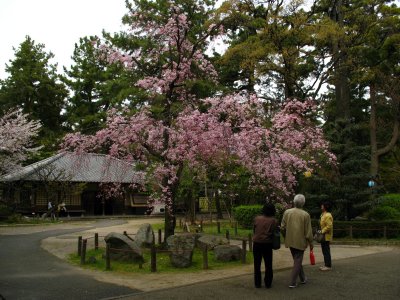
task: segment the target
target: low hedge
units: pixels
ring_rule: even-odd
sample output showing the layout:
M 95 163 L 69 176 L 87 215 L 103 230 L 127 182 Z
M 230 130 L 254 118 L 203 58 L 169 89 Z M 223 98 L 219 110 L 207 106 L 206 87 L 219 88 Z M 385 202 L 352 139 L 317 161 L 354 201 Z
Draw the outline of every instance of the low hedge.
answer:
M 243 206 L 238 206 L 233 209 L 233 214 L 235 219 L 238 223 L 240 225 L 245 228 L 252 228 L 253 226 L 254 218 L 262 213 L 262 209 L 263 205 L 241 205 Z M 283 205 L 278 203 L 273 204 L 275 205 L 276 211 L 275 218 L 280 222 L 281 219 L 284 211 L 285 210 Z
M 241 205 L 243 206 L 238 206 L 233 209 L 233 214 L 235 219 L 238 223 L 241 226 L 245 228 L 252 228 L 255 216 L 260 215 L 262 212 L 262 205 Z
M 388 206 L 378 206 L 370 211 L 369 213 L 369 217 L 370 219 L 379 221 L 380 220 L 400 220 L 400 211 L 392 207 Z
M 399 212 L 400 212 L 400 194 L 386 194 L 380 198 L 379 205 L 380 206 L 391 207 L 395 209 Z
M 341 238 L 350 237 L 350 225 L 352 228 L 352 238 L 380 238 L 384 237 L 384 228 L 386 225 L 386 238 L 400 238 L 400 220 L 370 221 L 334 221 L 334 237 Z M 262 209 L 262 205 L 244 205 L 233 208 L 233 213 L 234 216 L 239 225 L 245 228 L 252 228 L 254 219 L 255 216 L 261 214 Z M 312 226 L 314 230 L 319 228 L 319 219 L 312 219 Z

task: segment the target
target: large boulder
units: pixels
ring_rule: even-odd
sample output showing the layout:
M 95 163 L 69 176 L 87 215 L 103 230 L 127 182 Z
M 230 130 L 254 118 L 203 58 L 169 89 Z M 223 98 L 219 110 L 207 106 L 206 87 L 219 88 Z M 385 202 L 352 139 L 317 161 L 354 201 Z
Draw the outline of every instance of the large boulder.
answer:
M 167 240 L 168 249 L 171 251 L 170 257 L 171 261 L 171 264 L 175 267 L 179 268 L 183 268 L 191 266 L 192 262 L 192 258 L 195 245 L 195 239 L 194 235 L 190 234 L 183 234 L 181 235 L 173 235 L 168 237 Z
M 226 262 L 231 261 L 240 260 L 241 256 L 241 252 L 242 250 L 239 246 L 235 245 L 219 245 L 214 248 L 214 255 L 216 260 Z
M 229 243 L 228 239 L 227 239 L 224 237 L 209 235 L 203 235 L 197 240 L 197 244 L 200 248 L 204 248 L 206 245 L 209 250 L 210 250 L 214 249 L 216 246 L 221 245 L 228 245 Z
M 154 240 L 154 233 L 151 225 L 146 223 L 141 226 L 137 232 L 135 238 L 135 242 L 139 247 L 144 246 L 149 246 L 153 244 Z
M 131 261 L 139 262 L 143 261 L 143 257 L 142 250 L 138 245 L 138 244 L 133 241 L 125 235 L 123 234 L 112 232 L 107 235 L 104 239 L 106 243 L 110 244 L 111 251 L 110 254 L 110 258 L 114 260 L 125 261 L 133 262 Z

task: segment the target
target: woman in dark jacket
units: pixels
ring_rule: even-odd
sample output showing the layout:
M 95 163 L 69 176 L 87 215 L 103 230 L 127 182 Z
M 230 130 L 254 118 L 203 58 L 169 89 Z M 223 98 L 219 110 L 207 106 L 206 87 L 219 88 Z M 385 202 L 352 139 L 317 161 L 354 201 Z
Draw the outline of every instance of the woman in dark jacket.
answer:
M 272 250 L 272 239 L 273 233 L 277 225 L 277 221 L 274 217 L 276 212 L 274 205 L 270 203 L 268 203 L 263 206 L 262 215 L 256 217 L 254 221 L 253 236 L 253 246 L 254 268 L 254 281 L 256 289 L 261 287 L 261 265 L 262 259 L 264 259 L 265 271 L 264 283 L 266 288 L 270 288 L 272 283 L 273 277 L 273 272 L 272 265 L 273 259 Z

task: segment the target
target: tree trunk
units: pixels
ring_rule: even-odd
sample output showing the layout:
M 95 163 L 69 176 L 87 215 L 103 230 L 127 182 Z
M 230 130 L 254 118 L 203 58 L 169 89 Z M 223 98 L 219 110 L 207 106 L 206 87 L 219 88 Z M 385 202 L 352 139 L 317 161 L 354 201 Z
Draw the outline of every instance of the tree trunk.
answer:
M 172 203 L 171 207 L 165 207 L 165 213 L 164 234 L 165 232 L 164 238 L 164 242 L 166 242 L 166 240 L 169 236 L 174 235 L 174 231 L 176 226 L 176 195 L 178 187 L 179 187 L 180 179 L 183 167 L 182 165 L 178 165 L 177 167 L 176 176 L 177 178 L 175 182 L 170 185 L 170 189 L 171 203 Z M 169 186 L 168 182 L 170 178 L 166 177 L 163 180 L 163 186 Z
M 216 207 L 217 213 L 217 219 L 223 219 L 222 208 L 221 209 L 220 194 L 219 196 L 218 189 L 215 194 Z
M 370 118 L 370 136 L 371 154 L 370 175 L 374 177 L 378 175 L 379 169 L 379 157 L 389 152 L 393 149 L 397 142 L 399 138 L 400 132 L 400 127 L 399 104 L 397 100 L 393 98 L 394 114 L 393 127 L 390 141 L 383 148 L 378 148 L 377 133 L 377 96 L 375 84 L 370 84 L 370 103 L 371 107 Z M 396 97 L 396 95 L 393 96 Z
M 334 63 L 334 84 L 335 88 L 336 112 L 336 119 L 348 120 L 350 116 L 350 92 L 349 81 L 348 77 L 349 71 L 346 60 L 347 60 L 346 45 L 343 45 L 340 38 L 336 38 L 333 42 L 332 51 Z M 332 9 L 331 19 L 338 23 L 339 27 L 343 27 L 342 1 L 340 0 L 335 3 L 335 5 Z
M 376 129 L 377 131 L 376 109 L 376 92 L 374 84 L 371 84 L 370 87 L 370 142 L 371 154 L 370 171 L 370 175 L 375 178 L 378 172 L 379 162 L 377 142 L 377 134 Z
M 172 209 L 165 208 L 165 214 L 164 233 L 164 242 L 166 242 L 167 238 L 172 235 L 174 235 L 174 231 L 176 226 L 175 206 L 174 204 Z

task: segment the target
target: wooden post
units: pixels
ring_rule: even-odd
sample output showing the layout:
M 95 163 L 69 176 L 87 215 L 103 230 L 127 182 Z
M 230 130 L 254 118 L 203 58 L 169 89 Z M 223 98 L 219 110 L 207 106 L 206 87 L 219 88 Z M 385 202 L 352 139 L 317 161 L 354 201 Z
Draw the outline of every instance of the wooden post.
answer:
M 98 244 L 99 246 L 98 239 L 98 233 L 95 233 L 95 241 L 94 239 L 95 246 L 95 250 L 98 250 Z
M 80 263 L 81 265 L 85 264 L 86 253 L 87 243 L 87 239 L 83 239 L 82 242 L 81 258 Z
M 203 219 L 201 219 L 200 222 L 200 232 L 203 232 Z
M 161 244 L 162 242 L 162 230 L 160 229 L 158 229 L 158 244 Z
M 249 249 L 249 250 L 251 253 L 253 249 L 251 248 L 253 248 L 252 241 L 252 235 L 250 232 L 248 235 Z
M 242 263 L 245 264 L 246 262 L 246 251 L 247 253 L 246 246 L 246 241 L 244 238 L 242 241 Z
M 82 246 L 82 236 L 79 236 L 78 239 L 78 256 L 81 256 Z
M 151 248 L 151 272 L 155 272 L 157 271 L 156 260 L 156 250 L 155 245 L 156 244 L 152 243 Z
M 228 240 L 228 244 L 230 240 L 230 235 L 229 230 L 226 230 L 226 239 Z
M 349 233 L 350 239 L 353 239 L 353 229 L 351 225 L 350 225 L 349 229 Z
M 236 220 L 234 229 L 235 231 L 235 236 L 239 235 L 238 234 L 238 223 Z
M 387 237 L 387 226 L 384 226 L 383 231 L 383 238 L 386 239 Z
M 106 270 L 110 270 L 111 269 L 110 262 L 110 245 L 108 242 L 106 245 Z
M 203 269 L 206 269 L 204 270 L 208 269 L 208 251 L 207 246 L 204 246 L 203 249 Z
M 217 231 L 219 235 L 221 233 L 220 228 L 221 226 L 219 225 L 221 225 L 219 221 L 217 221 Z

